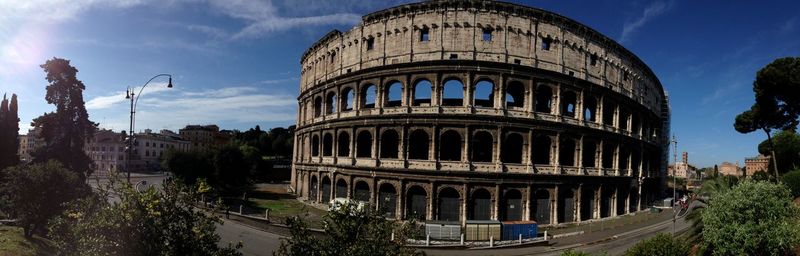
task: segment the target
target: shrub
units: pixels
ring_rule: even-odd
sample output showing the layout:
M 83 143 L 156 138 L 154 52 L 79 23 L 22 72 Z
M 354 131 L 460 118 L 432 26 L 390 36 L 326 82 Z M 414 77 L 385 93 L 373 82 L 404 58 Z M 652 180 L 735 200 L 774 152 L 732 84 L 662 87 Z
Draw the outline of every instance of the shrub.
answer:
M 789 188 L 791 192 L 792 197 L 795 198 L 800 197 L 800 169 L 797 169 L 784 175 L 781 177 L 783 184 Z
M 661 233 L 654 237 L 640 242 L 635 245 L 626 251 L 624 255 L 629 256 L 685 256 L 689 254 L 691 248 L 687 242 L 682 239 L 674 237 L 671 234 Z

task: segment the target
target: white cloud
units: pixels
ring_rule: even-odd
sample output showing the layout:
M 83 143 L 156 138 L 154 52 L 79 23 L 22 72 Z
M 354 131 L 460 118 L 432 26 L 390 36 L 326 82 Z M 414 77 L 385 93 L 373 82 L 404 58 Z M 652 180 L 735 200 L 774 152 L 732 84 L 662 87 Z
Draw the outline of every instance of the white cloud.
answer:
M 122 91 L 106 96 L 102 96 L 93 98 L 86 103 L 86 107 L 88 110 L 103 109 L 109 108 L 121 103 L 130 102 L 126 97 L 126 92 Z M 137 95 L 140 91 L 144 94 L 156 94 L 170 89 L 166 87 L 168 83 L 154 83 L 147 86 L 147 91 L 141 91 L 141 87 L 135 87 L 134 91 Z
M 147 0 L 117 0 L 113 1 L 93 0 L 27 0 L 23 1 L 11 0 L 0 0 L 0 16 L 15 18 L 21 18 L 31 20 L 54 22 L 73 19 L 79 16 L 83 12 L 95 8 L 127 8 L 144 4 Z
M 225 30 L 215 27 L 203 25 L 189 25 L 187 28 L 188 30 L 193 31 L 199 32 L 203 34 L 205 34 L 215 39 L 226 38 L 228 37 L 228 33 Z
M 729 84 L 716 87 L 714 91 L 703 98 L 701 103 L 704 105 L 714 102 L 725 97 L 736 93 L 740 89 L 745 85 L 741 82 L 734 82 Z
M 654 2 L 644 9 L 642 16 L 635 20 L 631 22 L 626 22 L 623 26 L 622 34 L 620 38 L 620 42 L 627 42 L 634 33 L 648 22 L 654 18 L 664 13 L 670 9 L 671 6 L 672 5 L 661 1 Z
M 232 39 L 249 38 L 255 38 L 264 36 L 271 32 L 282 31 L 297 27 L 317 25 L 338 24 L 354 24 L 361 20 L 361 15 L 350 13 L 338 13 L 326 15 L 301 17 L 289 17 L 281 16 L 276 8 L 271 1 L 221 0 L 210 0 L 211 6 L 226 15 L 238 19 L 244 20 L 248 24 L 237 33 L 233 34 Z
M 152 90 L 149 86 L 145 91 L 145 96 L 137 105 L 137 132 L 146 128 L 155 129 L 177 129 L 188 124 L 235 123 L 255 124 L 265 122 L 290 122 L 295 120 L 297 104 L 294 95 L 270 94 L 256 87 L 230 87 L 197 91 L 189 91 L 185 88 L 176 87 L 172 89 L 156 89 Z M 127 114 L 128 108 L 123 93 L 93 98 L 87 106 L 95 120 L 103 120 L 101 126 L 118 130 L 126 129 L 128 124 Z

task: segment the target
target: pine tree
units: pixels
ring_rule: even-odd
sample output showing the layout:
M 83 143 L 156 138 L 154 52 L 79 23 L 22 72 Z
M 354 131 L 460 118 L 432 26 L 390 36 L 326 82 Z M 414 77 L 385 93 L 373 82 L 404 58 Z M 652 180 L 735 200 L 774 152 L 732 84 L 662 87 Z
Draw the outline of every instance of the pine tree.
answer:
M 83 148 L 87 140 L 91 138 L 97 129 L 97 125 L 89 120 L 82 94 L 86 87 L 76 76 L 78 70 L 70 64 L 69 60 L 57 58 L 53 58 L 41 66 L 47 74 L 46 79 L 50 84 L 46 87 L 47 93 L 45 98 L 48 103 L 55 105 L 57 111 L 45 114 L 33 120 L 32 126 L 42 129 L 39 136 L 44 140 L 44 146 L 33 153 L 33 162 L 45 162 L 52 159 L 62 163 L 68 169 L 78 173 L 83 179 L 92 173 L 91 160 L 84 152 Z

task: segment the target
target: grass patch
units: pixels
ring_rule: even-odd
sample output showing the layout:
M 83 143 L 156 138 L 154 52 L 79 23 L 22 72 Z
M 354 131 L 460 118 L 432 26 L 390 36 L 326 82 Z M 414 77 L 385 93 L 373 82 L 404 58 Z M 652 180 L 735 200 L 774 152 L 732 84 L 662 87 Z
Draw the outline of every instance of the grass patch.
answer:
M 291 217 L 298 216 L 306 221 L 309 226 L 315 228 L 322 228 L 322 219 L 328 212 L 311 206 L 297 200 L 295 196 L 289 194 L 275 189 L 259 189 L 250 193 L 247 204 L 250 207 L 263 214 L 266 209 L 270 209 L 269 218 L 272 222 L 285 223 L 286 218 Z
M 33 236 L 35 237 L 28 239 L 24 237 L 22 228 L 9 226 L 0 226 L 0 256 L 25 256 L 48 255 L 52 255 L 56 254 L 52 243 L 45 239 Z

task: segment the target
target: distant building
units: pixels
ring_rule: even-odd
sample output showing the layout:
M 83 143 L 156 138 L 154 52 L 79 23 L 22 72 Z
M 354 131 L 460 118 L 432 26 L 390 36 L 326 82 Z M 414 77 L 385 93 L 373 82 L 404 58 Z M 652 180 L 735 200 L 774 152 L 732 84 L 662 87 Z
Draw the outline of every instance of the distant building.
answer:
M 84 147 L 84 150 L 88 156 L 92 159 L 95 170 L 93 175 L 102 176 L 108 175 L 111 171 L 121 171 L 124 167 L 126 156 L 124 139 L 126 137 L 121 133 L 117 133 L 110 130 L 103 129 L 96 132 L 92 138 L 88 140 Z
M 135 135 L 134 149 L 135 148 L 133 157 L 131 159 L 131 171 L 135 172 L 144 171 L 158 171 L 161 169 L 160 165 L 163 155 L 167 150 L 172 149 L 182 152 L 189 151 L 192 147 L 191 142 L 185 139 L 181 136 L 169 130 L 162 130 L 158 133 L 153 133 L 150 129 L 146 129 L 144 133 L 139 133 Z
M 19 143 L 18 154 L 22 163 L 27 163 L 31 161 L 32 157 L 31 155 L 33 151 L 44 144 L 43 139 L 39 138 L 39 128 L 28 129 L 28 135 L 19 135 Z
M 226 144 L 230 141 L 231 135 L 221 132 L 217 125 L 188 125 L 184 128 L 179 130 L 180 136 L 189 141 L 191 144 L 192 149 L 203 150 L 210 150 Z
M 668 169 L 668 175 L 673 175 L 680 178 L 689 178 L 692 174 L 696 168 L 688 164 L 688 153 L 683 151 L 682 156 L 682 161 L 673 164 L 668 166 L 667 171 Z
M 763 171 L 768 172 L 770 157 L 762 155 L 757 155 L 759 156 L 745 158 L 745 168 L 747 176 L 752 176 L 755 172 L 759 171 Z
M 740 168 L 738 162 L 735 164 L 728 162 L 724 162 L 718 165 L 718 170 L 719 174 L 726 175 L 738 176 L 742 176 L 744 174 L 743 173 Z

